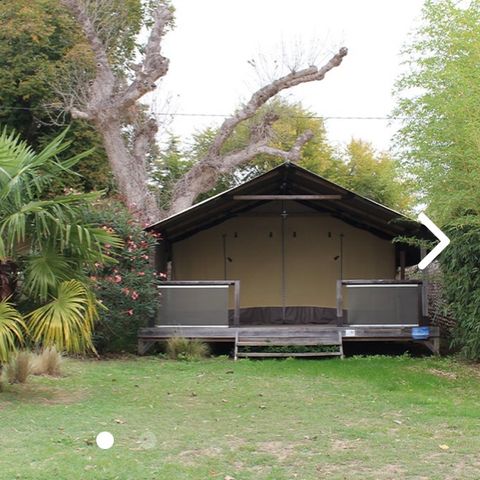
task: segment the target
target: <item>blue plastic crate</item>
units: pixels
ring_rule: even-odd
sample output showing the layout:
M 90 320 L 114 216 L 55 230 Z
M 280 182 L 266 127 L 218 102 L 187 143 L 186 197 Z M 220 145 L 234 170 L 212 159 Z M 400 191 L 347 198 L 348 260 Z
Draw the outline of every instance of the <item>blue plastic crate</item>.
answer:
M 420 327 L 413 327 L 412 330 L 412 338 L 415 340 L 421 340 L 428 339 L 430 335 L 430 328 L 427 326 L 424 326 Z

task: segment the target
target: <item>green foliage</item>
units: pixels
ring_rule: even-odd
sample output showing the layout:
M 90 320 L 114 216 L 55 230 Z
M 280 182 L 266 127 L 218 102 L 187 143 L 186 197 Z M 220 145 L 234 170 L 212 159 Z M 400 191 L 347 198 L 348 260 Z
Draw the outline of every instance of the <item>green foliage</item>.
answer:
M 56 91 L 64 81 L 70 89 L 73 83 L 72 71 L 87 77 L 93 73 L 93 58 L 80 30 L 58 0 L 40 0 L 33 2 L 26 0 L 5 0 L 0 3 L 0 17 L 2 21 L 2 29 L 0 33 L 0 69 L 2 73 L 0 80 L 0 123 L 18 131 L 33 147 L 40 148 L 48 144 L 58 133 L 58 128 L 52 122 L 52 117 L 58 117 L 59 110 L 51 107 L 60 102 Z M 108 162 L 99 137 L 86 122 L 74 121 L 67 135 L 73 146 L 69 151 L 70 155 L 82 152 L 95 146 L 96 151 L 95 156 L 82 158 L 73 168 L 86 176 L 76 178 L 75 187 L 87 190 L 107 187 L 111 184 Z M 54 187 L 60 183 L 55 180 Z M 60 160 L 65 158 L 59 153 Z
M 449 247 L 442 253 L 441 260 L 445 298 L 448 303 L 451 314 L 457 321 L 456 327 L 453 333 L 453 346 L 459 349 L 466 358 L 474 360 L 480 360 L 480 228 L 480 224 L 477 217 L 471 217 L 444 228 L 451 241 Z
M 210 352 L 208 344 L 195 339 L 188 339 L 181 337 L 170 337 L 166 343 L 166 351 L 167 357 L 173 360 L 187 360 L 185 361 L 199 360 L 208 356 Z
M 79 353 L 94 349 L 92 342 L 93 325 L 98 315 L 94 296 L 89 291 L 85 285 L 77 280 L 62 281 L 58 286 L 56 296 L 48 303 L 36 309 L 27 316 L 31 338 L 35 344 L 40 344 L 47 348 L 56 346 L 59 350 L 64 351 Z
M 86 152 L 72 157 L 60 164 L 56 159 L 59 153 L 64 152 L 69 148 L 69 142 L 64 142 L 66 131 L 57 137 L 41 151 L 36 153 L 23 141 L 4 130 L 0 135 L 0 199 L 3 205 L 0 214 L 0 261 L 14 260 L 19 270 L 24 273 L 23 291 L 35 302 L 45 302 L 49 295 L 55 293 L 57 285 L 68 278 L 84 279 L 83 268 L 85 262 L 108 261 L 103 252 L 104 245 L 116 242 L 115 238 L 104 231 L 83 221 L 86 209 L 92 202 L 100 197 L 101 193 L 78 194 L 74 192 L 59 196 L 50 196 L 49 183 L 60 174 L 68 174 L 70 168 L 91 152 Z
M 181 148 L 179 136 L 171 136 L 167 146 L 159 155 L 157 159 L 153 162 L 151 176 L 156 185 L 158 200 L 160 207 L 165 209 L 169 206 L 174 185 L 193 165 L 194 161 L 192 156 L 185 155 Z
M 0 301 L 0 365 L 8 361 L 11 354 L 17 350 L 18 345 L 23 343 L 26 326 L 22 316 L 14 307 L 13 305 L 6 300 Z
M 407 181 L 401 178 L 398 162 L 385 152 L 377 153 L 370 143 L 360 140 L 352 139 L 345 149 L 344 159 L 345 163 L 345 172 L 341 169 L 337 174 L 337 183 L 361 195 L 402 212 L 407 213 L 411 207 L 411 190 Z
M 416 180 L 421 188 L 419 200 L 428 202 L 431 215 L 440 223 L 447 223 L 469 212 L 480 213 L 480 191 L 478 187 L 480 180 L 480 164 L 478 160 L 480 152 L 480 70 L 478 66 L 480 59 L 480 1 L 474 0 L 467 3 L 450 0 L 430 0 L 425 3 L 422 24 L 403 53 L 405 59 L 406 71 L 397 82 L 396 91 L 398 102 L 394 115 L 405 118 L 404 125 L 396 137 L 404 165 Z
M 480 161 L 480 68 L 480 1 L 460 2 L 449 0 L 429 0 L 424 4 L 422 24 L 403 53 L 407 69 L 398 81 L 396 89 L 398 103 L 395 115 L 405 117 L 404 125 L 397 135 L 397 143 L 402 155 L 402 161 L 409 174 L 421 188 L 419 200 L 427 204 L 429 213 L 444 229 L 452 241 L 441 257 L 445 294 L 451 314 L 458 322 L 452 342 L 467 358 L 480 359 L 480 289 L 478 283 L 478 273 L 480 234 Z
M 158 294 L 156 287 L 156 276 L 152 262 L 152 257 L 155 240 L 154 236 L 146 234 L 121 203 L 112 201 L 98 203 L 90 215 L 90 220 L 108 232 L 115 232 L 123 241 L 112 253 L 118 261 L 115 265 L 99 263 L 89 274 L 96 296 L 106 308 L 99 311 L 100 320 L 94 331 L 94 342 L 98 352 L 135 352 L 138 329 L 144 326 L 155 317 Z
M 2 24 L 0 35 L 0 123 L 16 130 L 35 148 L 41 148 L 50 142 L 58 133 L 57 121 L 70 123 L 71 119 L 61 111 L 62 95 L 80 97 L 82 89 L 95 75 L 95 60 L 81 29 L 75 22 L 69 11 L 57 0 L 1 0 L 0 5 L 0 17 Z M 98 27 L 101 37 L 108 46 L 107 54 L 117 74 L 121 77 L 129 75 L 129 66 L 141 46 L 138 42 L 138 35 L 142 27 L 151 21 L 151 9 L 156 0 L 112 0 L 107 2 L 86 2 Z M 73 142 L 70 155 L 95 147 L 95 155 L 82 158 L 73 169 L 83 175 L 69 180 L 69 186 L 86 191 L 111 188 L 113 183 L 106 155 L 100 137 L 86 121 L 73 120 L 67 139 Z M 59 182 L 55 181 L 51 188 L 57 187 Z
M 26 320 L 31 338 L 34 343 L 57 347 L 70 352 L 82 352 L 92 348 L 91 338 L 93 322 L 97 315 L 95 299 L 85 286 L 87 279 L 84 267 L 100 261 L 105 263 L 114 261 L 104 253 L 107 246 L 119 244 L 118 239 L 109 233 L 86 222 L 85 214 L 92 202 L 99 198 L 100 193 L 79 194 L 74 192 L 55 196 L 50 191 L 50 183 L 61 175 L 72 175 L 71 168 L 91 152 L 86 152 L 70 157 L 61 163 L 57 161 L 58 155 L 67 151 L 70 142 L 65 142 L 66 130 L 37 153 L 18 137 L 4 129 L 0 136 L 0 199 L 2 206 L 0 213 L 0 264 L 4 268 L 0 272 L 2 284 L 10 283 L 8 295 L 12 294 Z M 22 316 L 16 313 L 12 306 L 4 301 L 2 305 L 4 330 L 0 350 L 2 362 L 14 346 L 14 340 L 21 340 Z M 19 278 L 21 288 L 17 288 L 17 282 L 10 282 L 11 277 Z M 0 294 L 0 300 L 5 300 L 3 290 Z

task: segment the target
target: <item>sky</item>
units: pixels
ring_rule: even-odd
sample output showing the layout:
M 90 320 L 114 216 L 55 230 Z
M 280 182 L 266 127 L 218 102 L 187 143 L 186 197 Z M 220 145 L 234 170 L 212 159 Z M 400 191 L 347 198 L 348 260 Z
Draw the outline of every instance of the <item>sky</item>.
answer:
M 164 39 L 163 52 L 170 60 L 170 69 L 157 92 L 153 103 L 156 113 L 170 112 L 177 115 L 170 117 L 169 130 L 188 142 L 192 134 L 208 126 L 218 125 L 223 118 L 208 115 L 228 115 L 262 85 L 262 80 L 286 73 L 284 69 L 274 66 L 297 63 L 303 68 L 313 62 L 317 65 L 323 64 L 343 45 L 350 50 L 341 66 L 331 71 L 323 81 L 298 86 L 288 91 L 287 98 L 292 101 L 299 101 L 314 114 L 325 117 L 388 117 L 394 105 L 392 87 L 401 70 L 400 50 L 419 21 L 423 0 L 175 0 L 176 26 Z M 328 137 L 333 144 L 345 144 L 353 137 L 369 141 L 379 150 L 387 150 L 398 122 L 389 125 L 387 120 L 360 120 L 330 119 L 326 121 Z M 253 58 L 257 67 L 253 68 L 250 63 Z

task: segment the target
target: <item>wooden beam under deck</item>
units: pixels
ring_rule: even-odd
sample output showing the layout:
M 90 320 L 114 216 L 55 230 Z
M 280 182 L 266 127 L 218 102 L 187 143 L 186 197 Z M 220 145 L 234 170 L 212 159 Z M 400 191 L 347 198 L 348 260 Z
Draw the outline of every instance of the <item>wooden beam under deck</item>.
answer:
M 141 329 L 138 336 L 139 340 L 149 342 L 162 341 L 172 337 L 180 336 L 187 338 L 193 338 L 208 342 L 234 342 L 237 334 L 246 337 L 253 338 L 257 337 L 292 338 L 313 339 L 320 335 L 324 335 L 328 332 L 341 332 L 344 341 L 417 341 L 412 338 L 412 326 L 356 326 L 346 325 L 342 326 L 328 325 L 270 325 L 265 326 L 222 327 L 208 326 L 155 326 Z M 434 341 L 440 338 L 439 327 L 430 326 L 430 337 L 422 342 Z

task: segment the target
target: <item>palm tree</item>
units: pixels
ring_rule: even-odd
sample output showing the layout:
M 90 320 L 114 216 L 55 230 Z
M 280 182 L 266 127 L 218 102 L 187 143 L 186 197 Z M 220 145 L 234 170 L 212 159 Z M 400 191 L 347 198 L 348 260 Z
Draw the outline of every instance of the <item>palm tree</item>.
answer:
M 84 271 L 86 266 L 114 261 L 106 253 L 106 247 L 118 245 L 119 241 L 103 229 L 85 222 L 85 214 L 90 206 L 101 196 L 102 192 L 84 193 L 69 192 L 61 195 L 53 193 L 52 184 L 58 185 L 59 179 L 75 174 L 71 169 L 76 163 L 93 152 L 88 151 L 60 162 L 57 157 L 68 149 L 70 142 L 65 142 L 66 129 L 41 151 L 37 153 L 16 135 L 3 130 L 0 135 L 0 363 L 8 357 L 8 353 L 27 335 L 35 343 L 59 348 L 66 351 L 79 352 L 94 348 L 91 339 L 93 324 L 97 314 L 97 304 L 94 295 L 89 291 Z M 12 301 L 25 306 L 21 315 L 13 306 Z

